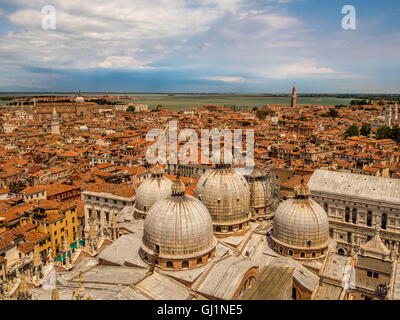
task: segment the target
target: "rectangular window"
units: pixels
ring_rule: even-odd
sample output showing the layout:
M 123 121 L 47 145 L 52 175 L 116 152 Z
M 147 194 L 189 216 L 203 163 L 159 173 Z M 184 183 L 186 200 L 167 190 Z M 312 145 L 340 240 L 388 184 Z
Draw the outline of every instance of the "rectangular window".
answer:
M 367 271 L 367 275 L 368 277 L 372 277 L 372 272 L 371 271 Z
M 376 272 L 374 272 L 373 276 L 376 280 L 377 279 L 379 278 L 379 274 Z

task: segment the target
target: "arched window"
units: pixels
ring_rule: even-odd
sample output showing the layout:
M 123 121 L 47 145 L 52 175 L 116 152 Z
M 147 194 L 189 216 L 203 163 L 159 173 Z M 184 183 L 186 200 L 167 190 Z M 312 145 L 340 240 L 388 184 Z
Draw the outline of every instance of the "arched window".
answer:
M 327 214 L 328 212 L 328 204 L 326 203 L 324 203 L 324 209 Z
M 316 254 L 315 252 L 312 252 L 312 258 L 315 258 Z
M 167 261 L 167 265 L 166 263 L 167 267 L 168 268 L 173 268 L 173 263 L 171 261 Z
M 387 214 L 385 213 L 382 214 L 382 218 L 381 225 L 382 229 L 386 229 L 387 221 Z
M 228 230 L 230 232 L 233 230 L 231 225 L 230 227 L 229 225 Z
M 355 208 L 353 208 L 352 213 L 352 223 L 355 224 L 356 224 L 357 220 L 357 209 Z
M 219 227 L 216 227 L 216 232 L 221 232 L 221 227 L 217 226 Z
M 289 250 L 289 256 L 293 256 L 293 250 Z
M 301 258 L 305 258 L 305 252 L 301 252 L 300 255 Z
M 283 248 L 281 247 L 279 247 L 279 252 L 282 253 L 283 252 Z
M 198 258 L 197 259 L 197 264 L 201 264 L 202 262 L 202 258 L 200 257 Z
M 345 221 L 348 222 L 349 222 L 350 218 L 350 208 L 348 207 L 346 207 L 345 212 Z
M 307 246 L 310 247 L 311 247 L 311 240 L 308 240 L 307 242 Z
M 338 249 L 338 254 L 341 255 L 343 255 L 344 257 L 345 253 L 344 250 L 341 248 Z
M 367 226 L 371 226 L 372 224 L 372 211 L 368 211 L 367 214 Z
M 156 254 L 159 254 L 160 252 L 160 246 L 157 244 L 156 243 L 155 250 Z
M 187 262 L 186 260 L 182 262 L 182 268 L 188 268 L 189 266 L 188 260 Z

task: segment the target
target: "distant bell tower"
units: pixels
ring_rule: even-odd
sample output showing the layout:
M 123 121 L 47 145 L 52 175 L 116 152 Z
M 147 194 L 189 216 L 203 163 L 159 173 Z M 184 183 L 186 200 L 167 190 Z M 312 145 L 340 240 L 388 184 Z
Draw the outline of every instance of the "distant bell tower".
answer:
M 385 126 L 390 127 L 392 127 L 392 109 L 391 105 L 387 105 L 386 107 L 385 120 Z
M 53 111 L 51 119 L 51 133 L 54 134 L 60 135 L 59 121 L 59 117 L 57 113 L 55 108 L 53 108 Z
M 297 98 L 296 85 L 293 86 L 291 101 L 291 107 L 294 108 L 296 107 Z

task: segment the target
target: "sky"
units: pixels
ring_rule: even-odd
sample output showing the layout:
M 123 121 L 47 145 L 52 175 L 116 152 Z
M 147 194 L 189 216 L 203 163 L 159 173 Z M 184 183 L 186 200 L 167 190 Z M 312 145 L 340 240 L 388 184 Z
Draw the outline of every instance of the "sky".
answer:
M 0 0 L 0 92 L 114 92 L 271 93 L 289 93 L 295 82 L 298 93 L 400 93 L 400 2 L 395 0 L 131 0 Z M 355 7 L 356 29 L 342 29 L 342 9 L 346 4 Z M 50 4 L 55 10 L 53 17 L 41 9 Z M 55 29 L 45 28 L 51 20 L 55 22 Z

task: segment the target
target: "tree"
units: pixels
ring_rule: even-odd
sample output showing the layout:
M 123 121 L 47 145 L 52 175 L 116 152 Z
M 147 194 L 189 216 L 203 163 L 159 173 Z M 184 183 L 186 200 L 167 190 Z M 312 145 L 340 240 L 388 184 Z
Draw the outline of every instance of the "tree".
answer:
M 392 135 L 391 135 L 393 140 L 397 141 L 395 142 L 400 142 L 400 127 L 396 126 L 392 128 Z
M 358 136 L 360 134 L 359 129 L 356 125 L 353 125 L 349 127 L 345 133 L 346 138 L 347 137 Z
M 377 130 L 376 137 L 378 139 L 391 139 L 392 137 L 392 130 L 391 128 L 387 126 L 383 126 Z
M 325 116 L 330 117 L 334 119 L 338 117 L 339 115 L 338 111 L 334 108 L 330 108 L 328 113 L 325 114 L 327 115 Z
M 127 109 L 128 112 L 134 112 L 135 111 L 135 107 L 133 106 L 129 106 Z
M 26 188 L 26 183 L 22 181 L 17 181 L 19 182 L 10 182 L 9 187 L 10 192 L 17 193 L 18 193 L 22 190 Z
M 364 136 L 368 136 L 367 137 L 371 134 L 371 127 L 367 124 L 363 124 L 360 130 L 360 134 Z

